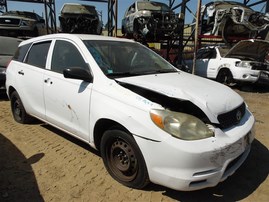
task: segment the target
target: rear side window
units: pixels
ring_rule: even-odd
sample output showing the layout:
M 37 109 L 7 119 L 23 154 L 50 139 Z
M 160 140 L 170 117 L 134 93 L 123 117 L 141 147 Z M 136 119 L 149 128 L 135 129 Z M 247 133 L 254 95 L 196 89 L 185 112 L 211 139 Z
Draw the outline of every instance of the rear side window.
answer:
M 19 47 L 18 48 L 13 58 L 13 60 L 20 61 L 18 62 L 23 62 L 23 61 L 28 50 L 31 45 L 32 44 L 27 44 Z
M 33 45 L 30 50 L 25 61 L 25 63 L 38 67 L 43 68 L 45 68 L 46 64 L 47 56 L 48 52 L 51 42 L 52 41 L 48 41 L 46 42 L 39 43 L 33 44 Z

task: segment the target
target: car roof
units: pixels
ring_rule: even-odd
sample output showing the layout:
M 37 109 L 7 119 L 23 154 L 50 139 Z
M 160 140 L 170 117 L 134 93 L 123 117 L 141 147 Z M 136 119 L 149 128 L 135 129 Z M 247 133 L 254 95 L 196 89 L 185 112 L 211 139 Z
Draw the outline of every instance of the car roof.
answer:
M 129 39 L 121 38 L 106 36 L 99 35 L 83 34 L 72 34 L 62 33 L 58 33 L 56 34 L 51 34 L 37 37 L 26 40 L 21 43 L 20 46 L 23 45 L 39 41 L 57 39 L 63 39 L 80 40 L 98 40 L 113 41 L 130 42 L 136 43 L 135 42 Z

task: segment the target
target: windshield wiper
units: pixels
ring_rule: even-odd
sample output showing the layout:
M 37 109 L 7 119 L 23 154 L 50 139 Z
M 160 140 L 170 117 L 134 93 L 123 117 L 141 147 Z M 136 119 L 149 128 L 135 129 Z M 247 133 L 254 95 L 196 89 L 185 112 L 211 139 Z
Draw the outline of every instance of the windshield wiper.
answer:
M 167 73 L 178 72 L 177 70 L 173 69 L 161 69 L 159 70 L 142 71 L 137 71 L 123 72 L 119 72 L 107 73 L 106 76 L 115 78 L 118 77 L 125 77 L 136 76 L 143 75 L 154 74 Z
M 107 73 L 106 76 L 110 77 L 114 77 L 112 78 L 117 77 L 127 77 L 141 75 L 141 73 L 131 72 L 114 72 L 112 73 Z
M 145 74 L 155 74 L 166 73 L 179 72 L 177 70 L 173 69 L 160 69 L 158 70 L 144 71 L 140 73 L 143 74 L 141 73 Z

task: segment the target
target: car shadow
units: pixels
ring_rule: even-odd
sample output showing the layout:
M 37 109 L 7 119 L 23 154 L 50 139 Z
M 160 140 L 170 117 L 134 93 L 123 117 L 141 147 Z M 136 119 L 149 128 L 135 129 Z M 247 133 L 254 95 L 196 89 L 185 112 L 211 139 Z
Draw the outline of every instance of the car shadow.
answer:
M 52 126 L 45 123 L 42 123 L 40 126 L 47 129 L 48 130 L 54 133 L 71 142 L 79 146 L 100 157 L 100 152 L 91 147 L 90 145 L 70 135 Z
M 9 100 L 7 95 L 5 91 L 1 90 L 0 91 L 0 101 L 8 101 Z
M 38 187 L 34 172 L 31 165 L 39 161 L 44 155 L 44 153 L 38 153 L 34 155 L 27 159 L 19 149 L 9 140 L 2 134 L 0 132 L 0 194 L 0 201 L 4 202 L 7 201 L 30 201 L 43 202 L 44 200 L 41 195 Z
M 255 139 L 252 144 L 252 148 L 250 153 L 247 159 L 235 173 L 226 180 L 215 187 L 200 190 L 196 191 L 186 192 L 171 190 L 158 185 L 150 184 L 147 188 L 148 191 L 162 191 L 164 196 L 165 195 L 169 197 L 178 201 L 186 201 L 190 202 L 201 201 L 238 201 L 242 200 L 252 194 L 268 176 L 269 170 L 269 153 L 267 148 L 261 143 Z

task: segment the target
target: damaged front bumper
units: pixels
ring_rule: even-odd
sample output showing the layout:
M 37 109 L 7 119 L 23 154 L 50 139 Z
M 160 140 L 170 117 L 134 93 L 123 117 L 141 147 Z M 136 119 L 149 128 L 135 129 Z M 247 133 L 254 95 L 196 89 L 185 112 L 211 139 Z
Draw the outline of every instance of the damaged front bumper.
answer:
M 223 131 L 217 128 L 215 130 L 215 137 L 193 141 L 184 141 L 171 137 L 161 142 L 151 142 L 141 138 L 135 137 L 139 145 L 143 145 L 141 149 L 147 164 L 150 180 L 154 183 L 163 185 L 176 190 L 189 191 L 201 189 L 215 186 L 220 182 L 224 180 L 235 172 L 245 160 L 250 152 L 251 142 L 253 141 L 255 132 L 254 125 L 254 118 L 248 110 L 240 123 L 236 126 Z
M 258 78 L 256 82 L 257 84 L 266 85 L 268 86 L 269 84 L 269 71 L 261 71 Z
M 157 19 L 155 15 L 153 15 L 149 17 L 141 17 L 137 19 L 138 25 L 138 30 L 142 37 L 157 39 L 163 39 L 165 38 L 174 36 L 178 36 L 179 32 L 180 24 L 179 19 L 174 16 L 159 16 Z

